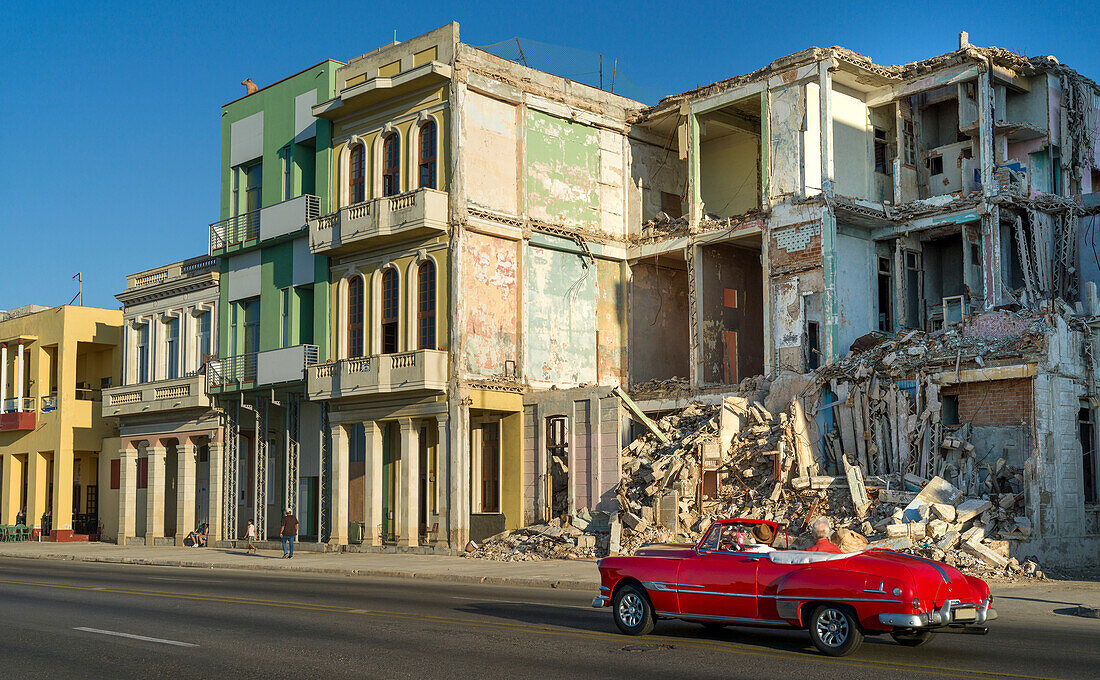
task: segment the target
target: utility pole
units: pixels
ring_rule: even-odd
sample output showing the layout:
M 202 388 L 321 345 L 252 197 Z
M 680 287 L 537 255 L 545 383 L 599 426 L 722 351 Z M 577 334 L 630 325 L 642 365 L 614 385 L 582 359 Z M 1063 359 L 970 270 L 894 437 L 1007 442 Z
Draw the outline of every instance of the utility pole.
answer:
M 615 89 L 615 81 L 617 70 L 617 58 L 615 58 L 613 62 L 613 69 L 611 81 L 611 93 L 614 93 Z
M 78 273 L 71 278 L 78 280 L 78 292 L 76 296 L 70 301 L 70 305 L 75 301 L 79 301 L 77 306 L 83 306 L 82 289 L 82 272 L 76 272 Z
M 603 87 L 603 57 L 602 52 L 599 56 L 599 87 L 602 91 Z
M 528 66 L 518 36 L 515 39 L 521 60 L 526 68 Z

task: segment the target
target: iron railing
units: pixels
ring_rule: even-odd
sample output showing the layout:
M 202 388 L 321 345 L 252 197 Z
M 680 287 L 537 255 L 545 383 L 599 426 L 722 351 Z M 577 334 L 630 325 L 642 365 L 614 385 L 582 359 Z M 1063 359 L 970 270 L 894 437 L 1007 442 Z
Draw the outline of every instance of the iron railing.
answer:
M 12 413 L 18 411 L 19 398 L 15 397 L 4 399 L 3 408 L 3 413 Z M 35 412 L 35 399 L 32 397 L 24 397 L 22 400 L 22 412 Z
M 255 382 L 257 374 L 258 353 L 249 353 L 211 361 L 207 365 L 207 389 L 242 383 Z
M 264 208 L 257 209 L 210 224 L 210 253 L 227 248 L 231 246 L 241 245 L 252 240 L 258 240 L 261 236 L 262 213 L 279 205 L 275 204 Z M 305 203 L 301 226 L 307 225 L 309 221 L 319 217 L 319 197 L 309 194 L 305 194 L 282 202 L 296 201 L 304 198 Z

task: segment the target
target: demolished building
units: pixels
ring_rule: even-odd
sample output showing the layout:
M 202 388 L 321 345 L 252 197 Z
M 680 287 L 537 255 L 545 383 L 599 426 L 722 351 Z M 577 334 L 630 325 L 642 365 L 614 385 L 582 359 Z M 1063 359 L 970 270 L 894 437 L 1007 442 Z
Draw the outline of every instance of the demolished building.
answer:
M 627 341 L 623 361 L 630 394 L 654 420 L 695 402 L 717 404 L 730 394 L 753 400 L 757 383 L 786 374 L 812 374 L 801 406 L 812 414 L 810 439 L 828 474 L 843 477 L 849 465 L 913 494 L 931 479 L 949 477 L 967 497 L 1005 499 L 998 512 L 1014 558 L 1039 557 L 1047 564 L 1074 564 L 1100 555 L 1100 502 L 1097 497 L 1095 356 L 1097 256 L 1092 228 L 1100 208 L 1096 84 L 1049 57 L 1028 58 L 997 48 L 976 48 L 961 34 L 957 51 L 902 66 L 881 66 L 845 48 L 812 48 L 779 59 L 759 70 L 664 99 L 632 117 L 629 135 L 628 235 Z M 632 442 L 648 431 L 624 409 L 633 424 L 622 428 L 620 469 L 627 480 Z M 625 513 L 624 499 L 604 496 L 597 509 Z M 545 522 L 560 514 L 543 505 L 530 519 Z M 547 430 L 533 417 L 536 445 Z M 661 514 L 651 503 L 646 516 Z

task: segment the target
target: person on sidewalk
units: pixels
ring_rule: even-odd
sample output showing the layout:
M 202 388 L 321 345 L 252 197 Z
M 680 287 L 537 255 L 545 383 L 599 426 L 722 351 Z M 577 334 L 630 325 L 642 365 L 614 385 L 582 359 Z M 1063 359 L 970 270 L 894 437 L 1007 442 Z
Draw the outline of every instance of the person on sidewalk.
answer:
M 246 537 L 248 545 L 247 554 L 256 554 L 256 546 L 253 544 L 257 537 L 256 526 L 251 518 L 248 522 L 246 533 Z
M 280 536 L 284 553 L 283 557 L 288 559 L 293 557 L 294 543 L 298 533 L 298 521 L 289 508 L 288 508 L 284 517 L 283 516 L 280 532 Z

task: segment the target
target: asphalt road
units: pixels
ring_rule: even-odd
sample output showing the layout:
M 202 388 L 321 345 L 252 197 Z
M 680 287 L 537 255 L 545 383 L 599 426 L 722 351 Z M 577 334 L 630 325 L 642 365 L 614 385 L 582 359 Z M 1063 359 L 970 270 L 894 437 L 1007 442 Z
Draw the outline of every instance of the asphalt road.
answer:
M 617 634 L 608 611 L 589 608 L 592 593 L 403 580 L 0 559 L 0 678 L 384 678 L 593 678 L 598 677 L 661 678 L 917 678 L 1096 678 L 1100 662 L 1100 622 L 1056 613 L 1069 603 L 1017 589 L 997 601 L 1001 617 L 988 636 L 941 635 L 922 649 L 902 648 L 886 638 L 869 639 L 855 656 L 837 660 L 816 654 L 804 632 L 732 628 L 714 634 L 697 625 L 662 620 L 653 635 L 637 639 Z

